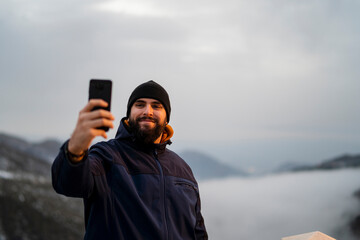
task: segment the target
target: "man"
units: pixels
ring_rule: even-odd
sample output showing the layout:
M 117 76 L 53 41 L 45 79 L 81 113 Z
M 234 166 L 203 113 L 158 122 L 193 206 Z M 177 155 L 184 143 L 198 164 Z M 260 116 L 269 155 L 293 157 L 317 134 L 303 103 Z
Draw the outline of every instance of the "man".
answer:
M 52 166 L 52 179 L 53 187 L 58 193 L 73 197 L 80 197 L 84 199 L 85 213 L 85 224 L 86 230 L 84 239 L 157 239 L 208 239 L 200 209 L 200 199 L 197 183 L 189 166 L 177 155 L 166 148 L 173 134 L 173 130 L 168 124 L 170 118 L 171 108 L 169 98 L 165 89 L 154 81 L 149 81 L 140 85 L 132 92 L 127 105 L 127 116 L 122 119 L 115 138 L 106 142 L 97 143 L 88 149 L 94 137 L 99 136 L 107 137 L 105 131 L 97 128 L 103 126 L 113 128 L 114 117 L 110 112 L 103 110 L 90 111 L 96 106 L 107 107 L 107 102 L 97 99 L 90 100 L 80 113 L 76 127 L 71 137 L 62 147 Z

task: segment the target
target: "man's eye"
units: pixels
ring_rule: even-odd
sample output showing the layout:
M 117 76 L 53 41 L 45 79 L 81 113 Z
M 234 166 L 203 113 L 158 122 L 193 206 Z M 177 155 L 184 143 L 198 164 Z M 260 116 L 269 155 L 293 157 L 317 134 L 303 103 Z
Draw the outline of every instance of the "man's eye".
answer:
M 152 107 L 155 109 L 161 109 L 162 107 L 162 105 L 160 104 L 154 104 Z
M 138 107 L 143 107 L 145 105 L 142 103 L 135 103 L 135 106 Z

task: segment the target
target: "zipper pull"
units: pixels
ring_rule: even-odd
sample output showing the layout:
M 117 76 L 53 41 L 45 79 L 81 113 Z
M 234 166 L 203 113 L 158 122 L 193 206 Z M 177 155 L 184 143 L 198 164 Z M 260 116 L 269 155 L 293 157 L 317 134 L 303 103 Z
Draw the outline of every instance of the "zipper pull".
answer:
M 157 149 L 154 149 L 154 155 L 157 159 L 158 157 L 158 153 Z

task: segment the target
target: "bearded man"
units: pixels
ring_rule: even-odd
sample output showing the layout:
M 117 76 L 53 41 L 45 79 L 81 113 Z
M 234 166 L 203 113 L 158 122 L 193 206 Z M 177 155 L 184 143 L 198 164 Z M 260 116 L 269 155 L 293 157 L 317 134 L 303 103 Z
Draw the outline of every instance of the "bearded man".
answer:
M 109 240 L 114 239 L 152 239 L 156 240 L 167 239 L 177 240 L 192 239 L 208 239 L 201 211 L 199 191 L 197 183 L 190 168 L 183 159 L 166 147 L 170 142 L 173 132 L 169 124 L 171 108 L 168 94 L 165 89 L 154 81 L 148 81 L 138 86 L 131 94 L 127 106 L 127 116 L 122 119 L 115 138 L 105 142 L 96 143 L 89 150 L 92 140 L 99 135 L 107 138 L 106 132 L 98 127 L 113 127 L 114 116 L 108 111 L 102 109 L 91 111 L 94 107 L 106 107 L 108 103 L 99 99 L 92 99 L 80 112 L 77 124 L 71 138 L 63 144 L 52 166 L 52 181 L 54 189 L 60 194 L 72 197 L 79 197 L 84 199 L 85 214 L 85 239 Z

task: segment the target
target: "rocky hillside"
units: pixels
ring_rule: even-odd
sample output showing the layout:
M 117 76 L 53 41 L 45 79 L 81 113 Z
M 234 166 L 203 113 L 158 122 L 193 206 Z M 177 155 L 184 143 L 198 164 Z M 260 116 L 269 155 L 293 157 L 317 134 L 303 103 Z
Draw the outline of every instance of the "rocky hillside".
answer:
M 360 213 L 358 213 L 358 215 L 351 220 L 350 224 L 350 228 L 353 233 L 360 239 Z M 356 197 L 360 203 L 360 189 L 354 193 L 354 197 Z
M 20 139 L 1 134 L 0 137 L 0 240 L 10 240 L 27 239 L 31 240 L 52 239 L 82 239 L 84 231 L 82 200 L 63 197 L 55 193 L 52 187 L 50 179 L 50 171 L 51 165 L 49 161 L 50 155 L 45 150 L 36 152 L 37 146 Z

